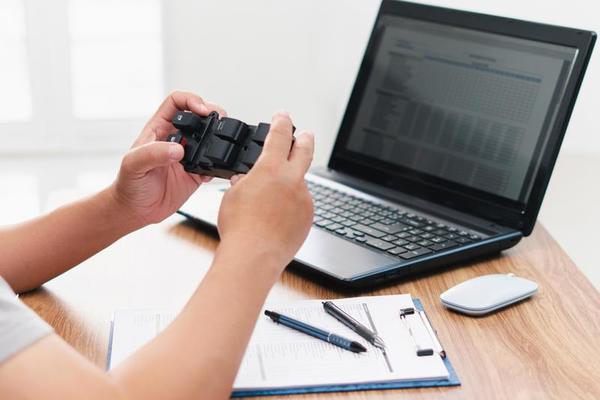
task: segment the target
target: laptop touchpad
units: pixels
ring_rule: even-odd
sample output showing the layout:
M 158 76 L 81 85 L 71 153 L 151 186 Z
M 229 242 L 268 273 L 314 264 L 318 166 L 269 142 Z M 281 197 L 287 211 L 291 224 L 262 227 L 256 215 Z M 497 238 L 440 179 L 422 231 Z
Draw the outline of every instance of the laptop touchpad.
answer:
M 339 278 L 347 279 L 373 271 L 384 267 L 398 264 L 399 260 L 370 250 L 316 228 L 312 228 L 304 244 L 295 257 L 296 261 Z

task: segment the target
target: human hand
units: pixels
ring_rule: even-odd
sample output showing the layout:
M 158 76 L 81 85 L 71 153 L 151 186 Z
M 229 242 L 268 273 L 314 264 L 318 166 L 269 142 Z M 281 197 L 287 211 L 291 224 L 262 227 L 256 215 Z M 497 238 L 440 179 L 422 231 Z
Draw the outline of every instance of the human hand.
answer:
M 133 220 L 137 228 L 153 223 L 159 222 L 176 211 L 203 182 L 210 181 L 210 177 L 187 173 L 179 162 L 183 158 L 184 150 L 180 144 L 163 141 L 167 136 L 175 130 L 171 121 L 177 111 L 188 110 L 205 117 L 212 111 L 217 111 L 220 116 L 227 116 L 226 112 L 219 106 L 204 100 L 195 94 L 183 92 L 173 92 L 163 102 L 151 119 L 147 123 L 127 154 L 123 158 L 117 179 L 109 189 L 117 204 L 127 212 L 129 218 Z
M 245 246 L 244 251 L 258 251 L 261 255 L 272 256 L 280 272 L 292 259 L 306 238 L 312 222 L 313 210 L 312 199 L 304 180 L 304 176 L 308 169 L 312 160 L 314 149 L 314 138 L 312 133 L 304 132 L 298 136 L 292 147 L 292 121 L 287 113 L 278 113 L 273 116 L 270 130 L 260 157 L 247 175 L 243 176 L 237 175 L 232 178 L 232 186 L 224 196 L 218 218 L 218 229 L 222 242 L 235 246 Z

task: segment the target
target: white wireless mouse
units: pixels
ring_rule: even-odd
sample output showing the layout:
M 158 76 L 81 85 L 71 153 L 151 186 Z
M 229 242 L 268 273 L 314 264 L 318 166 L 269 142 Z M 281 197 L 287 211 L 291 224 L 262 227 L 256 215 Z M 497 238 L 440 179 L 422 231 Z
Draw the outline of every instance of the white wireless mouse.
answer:
M 539 288 L 536 283 L 526 279 L 518 277 L 513 274 L 491 274 L 474 278 L 461 283 L 449 289 L 440 295 L 440 299 L 443 305 L 454 310 L 468 315 L 481 316 L 527 298 L 535 294 Z

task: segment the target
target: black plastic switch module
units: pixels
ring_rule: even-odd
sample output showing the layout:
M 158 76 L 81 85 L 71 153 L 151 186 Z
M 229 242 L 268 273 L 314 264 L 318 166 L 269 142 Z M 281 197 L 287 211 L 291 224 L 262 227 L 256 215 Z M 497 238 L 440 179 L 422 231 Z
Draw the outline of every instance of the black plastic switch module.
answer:
M 247 173 L 256 162 L 260 155 L 271 125 L 264 122 L 254 126 L 232 118 L 219 118 L 219 113 L 213 112 L 204 118 L 188 111 L 177 112 L 171 123 L 179 130 L 167 137 L 167 141 L 181 143 L 184 147 L 184 157 L 181 162 L 187 172 L 224 178 L 229 178 L 233 175 Z

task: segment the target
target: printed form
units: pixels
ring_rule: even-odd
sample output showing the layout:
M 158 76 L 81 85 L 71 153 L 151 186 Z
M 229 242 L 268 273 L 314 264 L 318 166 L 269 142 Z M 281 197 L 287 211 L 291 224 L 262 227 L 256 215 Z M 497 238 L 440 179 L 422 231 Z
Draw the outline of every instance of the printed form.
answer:
M 408 380 L 446 379 L 449 373 L 439 354 L 417 358 L 414 342 L 398 314 L 401 308 L 415 307 L 409 294 L 391 296 L 365 297 L 333 300 L 335 304 L 361 323 L 381 336 L 386 345 L 385 353 L 368 342 L 324 311 L 321 300 L 306 300 L 285 304 L 271 305 L 267 304 L 265 308 L 291 317 L 363 344 L 368 350 L 363 353 L 354 353 L 273 322 L 262 314 L 258 321 L 235 382 L 234 389 L 252 389 L 286 387 L 298 387 L 382 382 Z M 417 342 L 424 347 L 433 347 L 430 336 L 416 313 L 406 317 Z
M 399 316 L 400 309 L 414 307 L 412 298 L 407 294 L 403 295 L 364 297 L 333 300 L 335 304 L 370 329 L 376 332 L 386 342 L 386 352 L 375 347 L 324 311 L 321 300 L 307 300 L 265 305 L 265 309 L 275 311 L 361 343 L 368 349 L 364 353 L 354 353 L 276 323 L 261 312 L 234 384 L 234 390 L 270 389 L 384 382 L 447 379 L 450 374 L 438 353 L 420 357 L 416 355 L 415 341 L 423 347 L 433 347 L 432 339 L 417 313 L 406 317 L 413 334 L 415 342 Z M 123 310 L 115 312 L 111 342 L 110 368 L 115 366 L 148 341 L 154 337 L 172 321 L 175 313 L 140 310 Z

